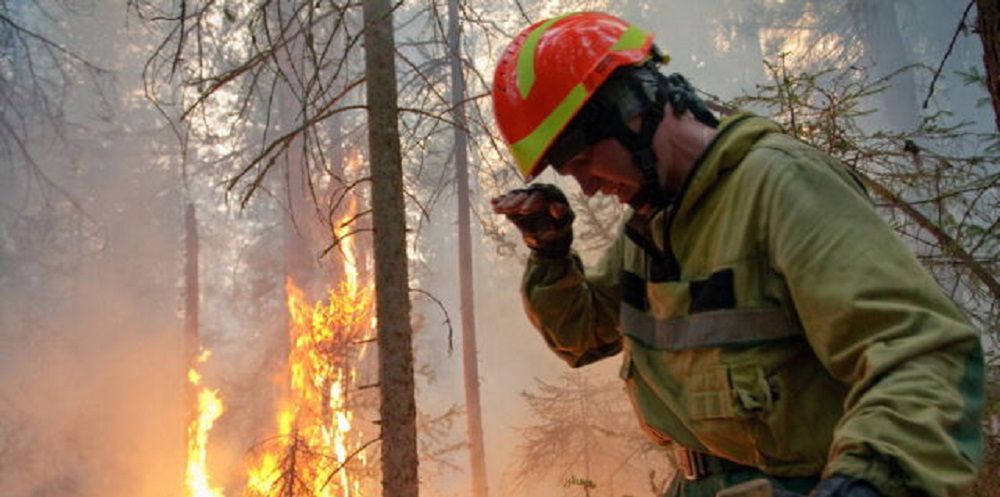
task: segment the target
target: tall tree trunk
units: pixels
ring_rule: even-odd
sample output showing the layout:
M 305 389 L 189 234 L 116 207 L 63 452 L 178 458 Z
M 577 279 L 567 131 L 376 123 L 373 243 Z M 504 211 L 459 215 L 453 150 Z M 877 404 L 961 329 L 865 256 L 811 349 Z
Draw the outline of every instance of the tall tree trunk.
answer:
M 315 297 L 314 280 L 316 276 L 315 257 L 312 251 L 313 226 L 316 222 L 309 191 L 301 150 L 301 139 L 296 138 L 292 142 L 283 160 L 286 173 L 283 179 L 285 184 L 283 189 L 286 193 L 287 214 L 283 219 L 282 227 L 283 235 L 283 262 L 285 275 L 292 278 L 295 283 L 304 290 L 309 298 Z M 281 113 L 288 112 L 294 114 L 290 104 L 285 102 L 286 98 L 281 98 Z M 289 120 L 292 126 L 296 125 Z
M 418 491 L 415 394 L 406 243 L 405 208 L 403 194 L 402 167 L 398 125 L 398 101 L 394 63 L 394 36 L 390 0 L 364 0 L 363 6 L 366 77 L 366 97 L 369 120 L 368 124 L 369 156 L 371 163 L 372 216 L 376 290 L 376 307 L 380 379 L 380 393 L 382 496 L 387 497 L 417 497 Z
M 283 218 L 283 260 L 285 276 L 291 277 L 310 299 L 316 296 L 317 269 L 313 253 L 314 227 L 317 223 L 309 186 L 310 179 L 302 149 L 304 140 L 300 135 L 291 140 L 280 162 L 284 167 L 282 191 L 286 194 L 287 215 Z M 277 117 L 283 128 L 294 129 L 303 124 L 299 121 L 304 118 L 302 104 L 292 86 L 297 83 L 291 79 L 285 84 L 276 89 Z M 300 54 L 305 51 L 301 38 L 297 36 L 285 39 L 285 45 L 275 56 L 284 75 L 295 74 L 303 70 Z M 273 17 L 287 23 L 293 22 L 287 18 L 297 11 L 295 0 L 282 0 L 274 4 Z
M 987 88 L 990 94 L 995 114 L 995 121 L 998 131 L 1000 131 L 1000 4 L 995 0 L 976 0 L 977 6 L 977 16 L 976 29 L 983 45 L 983 60 L 987 81 Z
M 185 363 L 188 368 L 196 366 L 199 344 L 199 265 L 198 261 L 199 253 L 199 242 L 195 207 L 192 203 L 188 203 L 185 212 L 185 298 L 184 337 Z M 194 398 L 192 385 L 188 382 L 191 396 L 190 400 Z
M 187 203 L 185 210 L 185 237 L 184 242 L 185 248 L 184 293 L 184 337 L 183 341 L 184 353 L 184 375 L 189 370 L 196 367 L 199 353 L 199 265 L 199 240 L 197 227 L 196 210 L 193 203 Z M 184 376 L 184 408 L 185 416 L 183 429 L 186 437 L 190 437 L 189 428 L 198 417 L 197 398 L 197 387 Z M 185 447 L 190 446 L 191 441 L 185 438 Z M 185 471 L 182 465 L 180 475 L 184 475 Z M 183 477 L 179 481 L 184 482 Z
M 478 370 L 474 302 L 474 294 L 470 223 L 469 180 L 467 146 L 467 125 L 464 105 L 465 87 L 462 65 L 459 22 L 458 17 L 458 0 L 449 0 L 449 49 L 451 80 L 452 115 L 454 123 L 454 162 L 457 191 L 459 259 L 459 269 L 464 378 L 472 491 L 472 497 L 488 497 L 488 492 Z
M 889 74 L 911 64 L 912 58 L 901 36 L 893 0 L 855 0 L 852 11 L 860 37 L 864 45 L 865 54 L 876 64 L 876 73 L 881 74 Z M 912 71 L 907 70 L 893 77 L 882 96 L 885 112 L 892 127 L 902 130 L 912 130 L 919 122 L 917 107 L 916 85 Z

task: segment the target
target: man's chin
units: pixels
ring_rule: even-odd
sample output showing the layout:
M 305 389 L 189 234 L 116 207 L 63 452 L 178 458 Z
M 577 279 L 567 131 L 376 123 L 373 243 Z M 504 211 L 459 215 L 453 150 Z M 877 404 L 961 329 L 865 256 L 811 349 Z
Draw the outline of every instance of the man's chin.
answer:
M 670 197 L 658 192 L 651 191 L 647 188 L 642 188 L 635 192 L 627 201 L 621 202 L 626 204 L 636 212 L 642 214 L 649 214 L 656 210 L 667 207 L 670 203 L 672 199 Z
M 633 211 L 638 215 L 647 217 L 653 214 L 656 210 L 652 204 L 647 203 L 640 206 L 633 206 L 629 204 Z
M 634 212 L 642 214 L 648 214 L 653 208 L 652 203 L 647 199 L 641 198 L 644 196 L 634 193 L 626 201 L 619 197 L 619 202 L 629 206 Z

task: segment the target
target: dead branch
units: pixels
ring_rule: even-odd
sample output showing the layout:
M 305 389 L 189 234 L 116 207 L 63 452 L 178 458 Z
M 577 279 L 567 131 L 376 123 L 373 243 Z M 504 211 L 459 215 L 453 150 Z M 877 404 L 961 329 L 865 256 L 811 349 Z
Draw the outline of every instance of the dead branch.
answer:
M 98 73 L 104 74 L 108 74 L 109 71 L 92 63 L 76 53 L 42 35 L 39 34 L 22 26 L 6 15 L 0 13 L 0 22 L 9 26 L 16 31 L 22 33 L 39 42 L 44 46 L 50 49 L 58 52 L 74 60 L 78 63 Z
M 381 437 L 377 437 L 366 442 L 350 453 L 331 473 L 323 483 L 317 490 L 321 491 L 327 487 L 332 480 L 334 476 L 338 473 L 350 462 L 369 447 L 374 444 L 381 441 Z
M 945 63 L 951 55 L 959 35 L 966 30 L 966 20 L 976 0 L 970 0 L 960 20 L 953 36 L 937 68 L 934 72 L 929 86 L 928 93 L 922 105 L 922 109 L 927 109 L 929 102 L 935 91 L 935 85 L 943 69 Z
M 964 250 L 960 244 L 913 206 L 894 193 L 890 189 L 860 172 L 858 172 L 867 187 L 877 195 L 887 201 L 894 207 L 899 209 L 936 239 L 943 251 L 949 253 L 970 270 L 990 291 L 994 300 L 1000 300 L 1000 284 L 991 271 L 986 268 L 970 254 Z
M 442 302 L 432 294 L 422 289 L 410 287 L 409 292 L 421 294 L 434 302 L 441 311 L 444 316 L 444 321 L 441 322 L 448 328 L 448 351 L 449 355 L 453 353 L 453 334 L 454 330 L 452 324 L 449 313 Z

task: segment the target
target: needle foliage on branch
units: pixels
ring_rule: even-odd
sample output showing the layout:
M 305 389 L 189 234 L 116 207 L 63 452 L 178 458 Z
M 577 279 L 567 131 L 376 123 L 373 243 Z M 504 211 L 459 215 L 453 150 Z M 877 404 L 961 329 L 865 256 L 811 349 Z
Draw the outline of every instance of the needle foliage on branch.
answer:
M 521 438 L 516 448 L 517 462 L 509 468 L 514 490 L 521 493 L 542 482 L 549 484 L 538 488 L 562 488 L 561 494 L 566 496 L 621 495 L 631 492 L 636 496 L 645 491 L 646 478 L 654 488 L 652 495 L 662 495 L 662 474 L 656 475 L 654 470 L 668 466 L 663 453 L 636 428 L 634 414 L 618 379 L 597 381 L 582 370 L 560 375 L 557 381 L 549 382 L 537 378 L 535 390 L 521 392 L 535 419 L 530 425 L 517 428 Z
M 914 131 L 871 129 L 872 99 L 891 86 L 897 73 L 878 78 L 871 77 L 865 69 L 854 66 L 799 73 L 790 70 L 783 57 L 765 62 L 770 82 L 759 86 L 754 94 L 736 99 L 735 106 L 759 109 L 780 123 L 788 133 L 810 143 L 843 162 L 859 174 L 877 205 L 893 227 L 914 250 L 949 295 L 964 308 L 981 330 L 993 330 L 991 340 L 996 341 L 1000 314 L 1000 284 L 996 278 L 1000 267 L 1000 232 L 996 213 L 1000 205 L 1000 143 L 997 134 L 976 132 L 971 123 L 945 124 L 957 120 L 943 112 L 926 116 Z

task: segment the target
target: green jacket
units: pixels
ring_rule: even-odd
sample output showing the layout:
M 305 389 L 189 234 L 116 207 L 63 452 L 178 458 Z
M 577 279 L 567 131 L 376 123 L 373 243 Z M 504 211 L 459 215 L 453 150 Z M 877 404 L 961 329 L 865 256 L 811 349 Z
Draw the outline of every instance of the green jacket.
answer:
M 744 113 L 725 120 L 718 135 L 694 167 L 673 209 L 649 219 L 633 218 L 593 270 L 585 270 L 576 253 L 561 259 L 529 258 L 522 289 L 528 316 L 557 355 L 576 367 L 625 351 L 621 374 L 644 429 L 661 444 L 676 443 L 755 467 L 770 475 L 791 477 L 838 473 L 865 479 L 887 496 L 963 494 L 974 479 L 982 452 L 979 420 L 983 401 L 983 356 L 977 333 L 873 207 L 858 179 L 838 161 L 785 134 L 771 121 Z

